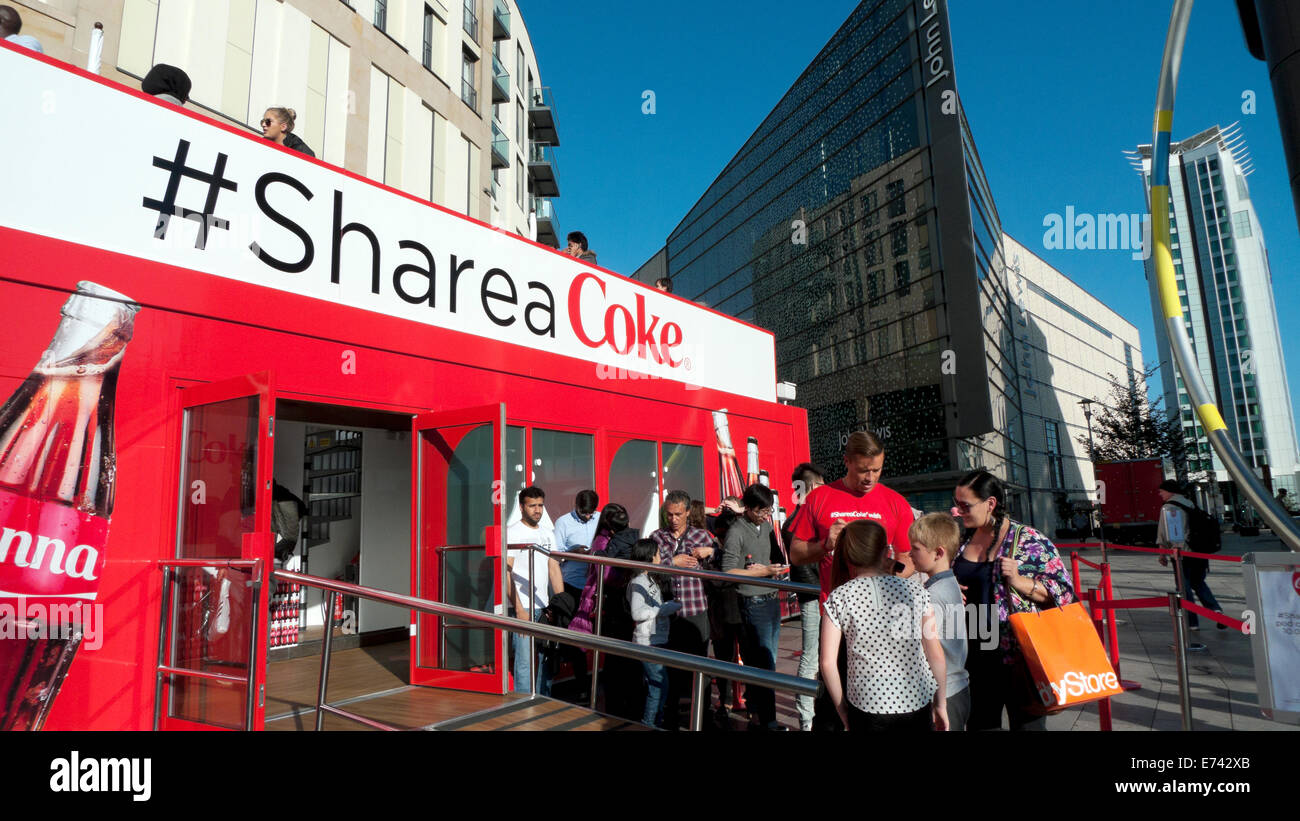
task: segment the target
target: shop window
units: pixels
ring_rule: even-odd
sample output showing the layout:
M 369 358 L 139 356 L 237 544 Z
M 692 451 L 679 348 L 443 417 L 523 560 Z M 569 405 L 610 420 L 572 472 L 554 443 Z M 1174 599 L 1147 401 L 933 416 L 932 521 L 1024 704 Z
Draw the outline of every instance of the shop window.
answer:
M 609 499 L 603 501 L 621 504 L 627 509 L 629 516 L 629 526 L 635 528 L 644 536 L 658 528 L 658 496 L 657 445 L 655 441 L 634 440 L 625 442 L 617 449 L 611 464 L 609 474 Z
M 518 492 L 530 485 L 529 474 L 525 472 L 526 452 L 526 429 L 518 426 L 508 426 L 506 433 L 506 463 L 504 467 L 504 478 L 506 490 L 505 506 L 506 520 L 510 521 L 518 505 Z
M 546 492 L 545 506 L 553 521 L 572 511 L 575 495 L 585 489 L 595 489 L 594 440 L 593 435 L 541 429 L 533 429 L 532 434 L 532 455 L 533 475 L 532 482 Z
M 661 474 L 665 491 L 682 490 L 690 494 L 692 499 L 701 500 L 705 499 L 705 487 L 703 453 L 703 447 L 679 444 L 663 443 L 662 448 Z

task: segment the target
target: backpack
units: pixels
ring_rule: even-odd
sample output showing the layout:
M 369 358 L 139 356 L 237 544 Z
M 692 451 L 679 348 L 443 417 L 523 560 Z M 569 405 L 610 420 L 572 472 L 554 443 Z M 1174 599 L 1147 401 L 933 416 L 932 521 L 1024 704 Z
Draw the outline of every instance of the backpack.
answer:
M 1194 552 L 1212 554 L 1220 552 L 1222 545 L 1220 524 L 1217 519 L 1196 507 L 1172 502 L 1168 503 L 1185 511 L 1187 518 L 1187 548 Z
M 570 593 L 562 592 L 551 597 L 548 604 L 542 611 L 538 620 L 542 623 L 561 628 L 567 628 L 575 615 L 577 605 Z M 544 651 L 552 651 L 558 649 L 560 643 L 551 639 L 538 639 L 537 644 Z

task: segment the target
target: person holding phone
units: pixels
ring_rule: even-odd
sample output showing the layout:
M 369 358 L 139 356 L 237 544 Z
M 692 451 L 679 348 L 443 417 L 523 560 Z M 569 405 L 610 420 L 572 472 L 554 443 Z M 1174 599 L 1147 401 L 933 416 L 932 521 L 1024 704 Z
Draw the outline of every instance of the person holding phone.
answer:
M 756 578 L 772 578 L 786 572 L 787 566 L 767 563 L 771 548 L 774 495 L 768 487 L 755 483 L 746 489 L 742 498 L 743 512 L 731 525 L 724 540 L 721 567 L 724 572 Z M 774 670 L 780 631 L 780 611 L 778 591 L 773 588 L 749 584 L 738 584 L 742 622 L 741 653 L 746 665 L 759 669 Z M 751 730 L 786 730 L 776 719 L 775 698 L 772 689 L 749 686 L 747 693 Z

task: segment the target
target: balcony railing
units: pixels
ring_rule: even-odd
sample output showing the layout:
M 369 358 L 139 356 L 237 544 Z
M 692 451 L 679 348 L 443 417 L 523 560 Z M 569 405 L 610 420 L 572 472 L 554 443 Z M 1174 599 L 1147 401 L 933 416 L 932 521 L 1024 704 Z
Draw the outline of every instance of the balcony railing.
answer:
M 462 100 L 476 112 L 478 111 L 478 94 L 477 90 L 471 82 L 462 78 L 462 85 L 461 94 Z
M 560 248 L 558 224 L 553 201 L 543 198 L 532 196 L 530 200 L 530 207 L 534 214 L 537 233 L 537 241 L 555 248 Z
M 503 0 L 494 0 L 493 17 L 493 41 L 510 39 L 511 35 L 510 27 L 511 21 L 511 17 L 508 6 Z
M 463 24 L 464 31 L 474 43 L 478 43 L 479 33 L 479 21 L 476 11 L 475 0 L 466 0 L 464 7 Z
M 553 152 L 549 150 L 549 146 L 534 143 L 531 147 L 529 153 L 529 172 L 533 182 L 533 192 L 540 197 L 556 197 L 560 195 L 557 178 L 557 170 Z
M 510 143 L 508 138 L 494 122 L 491 127 L 492 135 L 492 168 L 510 168 Z
M 511 98 L 510 89 L 510 76 L 505 66 L 499 58 L 494 55 L 492 60 L 493 74 L 493 103 L 500 103 L 509 102 Z
M 531 137 L 536 142 L 556 146 L 560 144 L 554 110 L 553 96 L 549 87 L 542 87 L 532 91 L 532 97 L 529 102 L 529 118 L 532 131 Z

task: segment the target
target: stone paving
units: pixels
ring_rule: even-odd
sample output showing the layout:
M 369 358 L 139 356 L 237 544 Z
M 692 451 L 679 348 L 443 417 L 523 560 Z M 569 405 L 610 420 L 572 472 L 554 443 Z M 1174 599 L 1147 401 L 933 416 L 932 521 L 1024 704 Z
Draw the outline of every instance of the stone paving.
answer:
M 1119 611 L 1118 629 L 1122 677 L 1143 686 L 1111 700 L 1113 730 L 1182 730 L 1179 690 L 1173 645 L 1173 624 L 1167 608 Z M 1189 640 L 1206 645 L 1206 651 L 1189 654 L 1191 700 L 1194 730 L 1293 730 L 1300 729 L 1263 718 L 1258 710 L 1254 666 L 1248 637 L 1236 630 L 1217 630 L 1215 624 L 1202 617 L 1199 632 L 1189 632 Z M 1137 598 L 1166 595 L 1174 589 L 1173 569 L 1160 566 L 1154 554 L 1110 551 L 1115 598 Z M 1226 615 L 1241 619 L 1245 604 L 1240 564 L 1213 562 L 1207 582 Z M 1230 532 L 1224 534 L 1223 555 L 1286 550 L 1280 541 L 1265 529 L 1259 537 L 1242 537 Z M 1098 712 L 1096 703 L 1048 717 L 1048 730 L 1099 730 Z M 792 619 L 782 627 L 778 671 L 796 674 L 801 638 L 799 619 Z M 778 693 L 778 718 L 794 730 L 799 724 L 792 695 Z M 1101 573 L 1082 566 L 1083 585 L 1089 589 L 1099 584 Z M 1083 550 L 1082 556 L 1098 563 L 1100 550 Z

